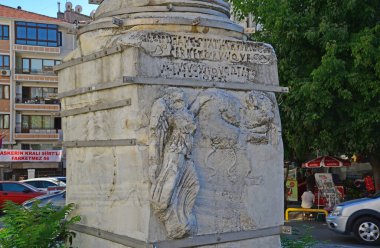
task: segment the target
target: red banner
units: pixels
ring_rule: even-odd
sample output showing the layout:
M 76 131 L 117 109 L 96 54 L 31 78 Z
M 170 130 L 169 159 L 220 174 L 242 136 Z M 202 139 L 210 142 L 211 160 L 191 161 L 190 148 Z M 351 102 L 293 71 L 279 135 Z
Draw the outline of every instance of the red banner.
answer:
M 62 150 L 0 150 L 0 162 L 61 162 L 62 156 Z

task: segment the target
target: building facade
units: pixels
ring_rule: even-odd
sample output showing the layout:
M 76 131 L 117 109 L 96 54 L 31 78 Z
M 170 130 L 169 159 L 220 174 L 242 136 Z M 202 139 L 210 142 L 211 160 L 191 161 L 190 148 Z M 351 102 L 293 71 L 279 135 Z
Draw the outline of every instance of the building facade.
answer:
M 78 25 L 81 24 L 85 24 L 91 21 L 92 19 L 91 17 L 86 15 L 82 14 L 82 6 L 77 4 L 74 8 L 72 3 L 70 2 L 66 2 L 64 12 L 61 12 L 61 4 L 62 3 L 58 2 L 58 7 L 57 18 L 63 21 L 74 24 Z
M 61 130 L 60 103 L 58 96 L 58 78 L 52 68 L 61 63 L 62 58 L 74 49 L 76 45 L 75 36 L 68 32 L 73 25 L 58 19 L 25 11 L 20 8 L 16 8 L 0 5 L 0 132 L 2 139 L 2 150 L 36 150 L 40 151 L 53 150 L 62 150 L 61 141 L 62 134 Z M 64 161 L 56 162 L 18 161 L 14 162 L 1 160 L 0 165 L 0 180 L 6 180 L 10 179 L 17 180 L 21 177 L 27 177 L 28 170 L 33 170 L 36 177 L 43 176 L 64 175 Z

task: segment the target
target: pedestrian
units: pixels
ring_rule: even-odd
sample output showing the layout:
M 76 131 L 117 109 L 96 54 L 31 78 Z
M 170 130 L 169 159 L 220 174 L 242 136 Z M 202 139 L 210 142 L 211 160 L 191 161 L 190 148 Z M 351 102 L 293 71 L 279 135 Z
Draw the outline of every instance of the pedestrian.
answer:
M 306 191 L 307 187 L 306 186 L 306 177 L 305 179 L 304 174 L 298 172 L 297 175 L 298 191 L 298 200 L 299 202 L 303 201 L 301 199 L 302 194 Z
M 301 206 L 302 208 L 309 209 L 313 208 L 315 197 L 313 193 L 310 189 L 311 188 L 307 188 L 307 190 L 302 194 L 301 199 L 302 199 Z M 306 219 L 311 220 L 309 219 L 314 219 L 314 217 L 312 213 L 311 213 L 308 215 L 307 216 L 304 212 L 303 214 L 303 218 L 304 220 Z
M 375 191 L 375 187 L 372 176 L 371 175 L 367 173 L 364 177 L 364 182 L 366 190 L 368 194 L 374 194 L 376 190 Z
M 307 187 L 310 191 L 314 192 L 314 191 L 316 184 L 315 176 L 311 169 L 308 169 L 306 172 L 306 183 Z
M 309 187 L 302 195 L 301 197 L 302 201 L 301 206 L 302 208 L 306 208 L 309 209 L 313 207 L 314 203 L 315 197 L 312 191 L 311 191 Z

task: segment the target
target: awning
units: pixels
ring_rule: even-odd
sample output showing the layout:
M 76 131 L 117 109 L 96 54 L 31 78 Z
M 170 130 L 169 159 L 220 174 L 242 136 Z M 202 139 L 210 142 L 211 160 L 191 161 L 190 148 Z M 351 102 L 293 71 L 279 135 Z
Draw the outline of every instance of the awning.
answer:
M 303 163 L 302 166 L 304 168 L 311 168 L 330 167 L 339 167 L 350 166 L 351 164 L 352 163 L 348 160 L 344 160 L 336 157 L 330 156 L 322 156 L 324 157 L 319 157 L 307 162 Z

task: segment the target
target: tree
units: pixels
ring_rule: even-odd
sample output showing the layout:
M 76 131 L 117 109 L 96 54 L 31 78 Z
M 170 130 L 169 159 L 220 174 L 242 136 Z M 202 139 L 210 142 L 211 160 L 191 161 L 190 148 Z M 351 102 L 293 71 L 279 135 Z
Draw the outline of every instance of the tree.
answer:
M 74 205 L 70 204 L 62 208 L 57 208 L 50 203 L 44 206 L 38 206 L 39 202 L 37 201 L 28 209 L 22 206 L 16 204 L 8 200 L 4 205 L 3 210 L 5 214 L 1 221 L 4 223 L 4 228 L 0 229 L 0 248 L 60 248 L 71 247 L 73 238 L 75 237 L 75 233 L 69 230 L 70 225 L 80 221 L 80 216 L 68 217 L 68 214 L 73 210 Z
M 282 116 L 284 141 L 287 159 L 304 160 L 319 151 L 319 154 L 342 155 L 359 154 L 370 162 L 373 168 L 377 189 L 380 189 L 380 1 L 364 0 L 230 0 L 233 2 L 235 15 L 243 17 L 252 12 L 255 22 L 262 24 L 263 28 L 252 36 L 254 40 L 270 43 L 276 51 L 278 59 L 280 81 L 282 85 L 290 87 L 290 93 L 281 97 L 283 101 L 280 107 Z

